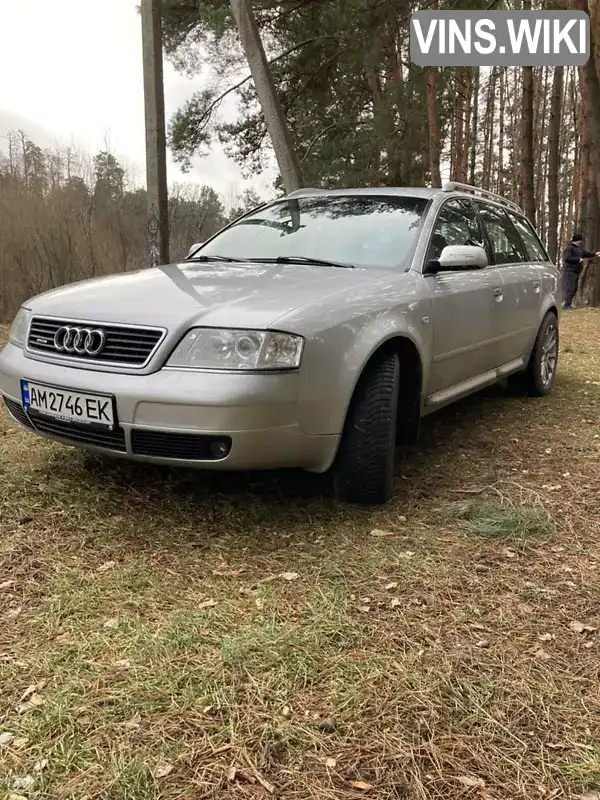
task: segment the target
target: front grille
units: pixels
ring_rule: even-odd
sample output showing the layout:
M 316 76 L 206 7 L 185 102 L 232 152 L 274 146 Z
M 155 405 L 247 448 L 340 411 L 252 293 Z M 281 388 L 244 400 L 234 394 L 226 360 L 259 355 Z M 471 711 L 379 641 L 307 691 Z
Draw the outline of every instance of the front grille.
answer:
M 139 429 L 132 429 L 131 434 L 131 445 L 132 451 L 135 455 L 194 461 L 213 461 L 222 458 L 228 453 L 231 446 L 231 438 L 223 436 L 211 436 Z M 217 443 L 223 443 L 226 449 L 225 453 L 215 455 L 210 446 Z
M 33 426 L 22 406 L 18 403 L 7 398 L 4 398 L 4 403 L 13 419 L 17 422 L 31 429 Z
M 27 345 L 30 351 L 68 359 L 99 364 L 141 368 L 147 364 L 165 335 L 165 331 L 160 329 L 135 327 L 120 325 L 73 321 L 34 316 L 31 322 Z M 106 338 L 104 348 L 96 355 L 92 355 L 62 352 L 55 347 L 54 338 L 57 331 L 64 326 L 102 330 Z

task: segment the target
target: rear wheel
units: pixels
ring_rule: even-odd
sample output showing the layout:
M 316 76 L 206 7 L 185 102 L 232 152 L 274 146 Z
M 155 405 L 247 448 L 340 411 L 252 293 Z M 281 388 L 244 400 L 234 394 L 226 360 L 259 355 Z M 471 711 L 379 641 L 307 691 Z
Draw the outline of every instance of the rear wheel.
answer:
M 397 353 L 388 353 L 369 365 L 359 380 L 351 403 L 338 453 L 333 468 L 333 479 L 335 495 L 339 501 L 366 505 L 378 505 L 387 502 L 393 494 L 394 459 L 397 424 L 400 365 Z
M 556 380 L 559 346 L 558 318 L 554 312 L 549 312 L 544 319 L 538 332 L 527 368 L 524 373 L 512 377 L 509 384 L 521 394 L 540 397 L 548 395 L 553 391 Z

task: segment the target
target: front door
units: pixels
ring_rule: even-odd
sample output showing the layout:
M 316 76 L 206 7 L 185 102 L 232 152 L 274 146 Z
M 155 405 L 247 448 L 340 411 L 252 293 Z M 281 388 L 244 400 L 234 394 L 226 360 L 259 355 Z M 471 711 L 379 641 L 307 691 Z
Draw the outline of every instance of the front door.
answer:
M 503 284 L 497 268 L 491 266 L 486 268 L 444 272 L 424 277 L 432 295 L 433 305 L 433 356 L 427 392 L 428 396 L 454 388 L 460 394 L 460 385 L 474 383 L 486 373 L 495 368 L 498 360 L 493 322 L 497 309 L 497 295 Z M 470 199 L 454 198 L 445 203 L 440 210 L 432 234 L 426 260 L 438 257 L 443 247 L 453 245 L 473 245 L 484 246 L 484 239 L 478 218 Z

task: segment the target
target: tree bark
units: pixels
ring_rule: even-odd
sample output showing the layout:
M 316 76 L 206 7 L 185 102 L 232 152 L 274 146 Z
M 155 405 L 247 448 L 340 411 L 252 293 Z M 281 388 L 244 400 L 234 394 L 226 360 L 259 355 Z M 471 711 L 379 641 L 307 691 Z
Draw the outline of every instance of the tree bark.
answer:
M 301 168 L 292 138 L 260 36 L 257 24 L 249 0 L 230 0 L 232 10 L 245 55 L 252 75 L 257 96 L 264 116 L 280 171 L 285 191 L 289 193 L 301 187 L 303 183 Z
M 592 18 L 590 24 L 590 44 L 592 56 L 584 67 L 588 96 L 588 132 L 590 148 L 590 161 L 594 173 L 596 189 L 600 200 L 600 81 L 596 66 L 594 55 L 597 45 L 599 31 L 595 31 L 594 19 Z M 584 10 L 589 11 L 586 0 Z
M 374 130 L 378 131 L 381 125 L 381 121 L 382 89 L 379 77 L 374 70 L 368 70 L 366 76 L 367 83 L 370 91 L 372 100 Z M 381 169 L 381 146 L 379 137 L 376 133 L 376 140 L 373 144 L 373 148 L 371 154 L 371 163 L 370 165 L 373 175 L 377 177 L 377 183 L 380 179 Z
M 141 0 L 144 93 L 145 109 L 147 201 L 147 238 L 149 263 L 152 267 L 169 263 L 169 213 L 166 150 L 166 139 L 162 39 L 162 0 Z M 122 268 L 126 269 L 126 257 Z
M 579 198 L 577 214 L 577 226 L 585 229 L 588 223 L 589 171 L 590 167 L 589 148 L 590 150 L 588 127 L 588 105 L 587 84 L 583 67 L 578 67 L 581 99 L 581 144 L 579 194 Z
M 548 172 L 548 155 L 547 124 L 550 89 L 550 68 L 547 67 L 534 72 L 534 94 L 537 98 L 534 121 L 534 130 L 536 134 L 533 140 L 534 154 L 534 174 L 537 178 L 534 184 L 534 190 L 536 201 L 536 217 L 537 227 L 542 237 L 543 241 L 547 241 L 546 220 L 546 191 Z M 540 79 L 536 85 L 536 77 L 539 73 Z
M 498 193 L 503 196 L 504 192 L 504 145 L 505 123 L 504 119 L 506 95 L 505 87 L 506 79 L 506 69 L 501 67 L 499 78 L 499 90 L 500 94 L 499 105 L 499 127 L 498 150 L 497 188 Z
M 548 251 L 551 260 L 555 262 L 557 258 L 558 246 L 558 214 L 559 210 L 558 183 L 560 127 L 563 91 L 564 68 L 559 66 L 554 69 L 551 103 L 548 144 L 549 161 L 548 170 Z
M 568 176 L 566 170 L 563 170 L 563 183 L 562 190 L 559 194 L 559 217 L 560 221 L 559 232 L 559 242 L 563 242 L 568 236 L 566 225 L 567 219 L 568 199 L 570 195 L 566 181 Z M 565 131 L 561 129 L 560 135 L 559 152 L 559 164 L 567 165 L 570 155 L 570 143 L 568 138 L 565 134 Z
M 472 98 L 472 88 L 473 76 L 471 67 L 465 68 L 464 85 L 464 102 L 465 106 L 464 111 L 463 139 L 460 163 L 460 181 L 466 183 L 468 179 L 469 149 L 469 138 Z
M 517 108 L 518 104 L 517 91 L 517 69 L 513 68 L 508 68 L 506 78 L 507 103 L 509 101 L 510 137 L 511 148 L 510 157 L 511 183 L 511 199 L 522 206 L 522 197 L 520 177 L 520 159 L 519 155 L 520 147 L 520 143 L 518 139 L 518 135 L 519 128 L 517 120 Z
M 535 225 L 534 167 L 533 150 L 533 67 L 522 67 L 523 96 L 522 105 L 522 124 L 521 147 L 523 193 L 524 210 L 531 223 Z
M 569 207 L 567 219 L 567 230 L 574 230 L 577 226 L 577 218 L 580 189 L 581 169 L 580 113 L 580 104 L 577 86 L 577 73 L 575 68 L 567 68 L 565 75 L 563 94 L 566 95 L 568 88 L 570 104 L 570 128 L 572 132 L 574 153 L 572 161 L 573 167 Z M 567 119 L 567 108 L 565 104 L 564 119 Z M 559 241 L 559 250 L 562 243 Z
M 548 76 L 551 69 L 547 67 L 533 68 L 533 103 L 534 107 L 533 122 L 533 129 L 535 133 L 533 141 L 534 175 L 534 192 L 536 199 L 536 217 L 539 226 L 541 214 L 542 180 L 544 156 L 547 150 L 546 133 L 546 119 L 548 88 Z
M 482 188 L 490 190 L 492 186 L 492 173 L 494 165 L 494 136 L 495 114 L 495 106 L 496 68 L 492 67 L 489 77 L 484 133 L 484 154 L 483 165 Z
M 456 108 L 456 130 L 454 160 L 455 170 L 455 180 L 464 182 L 461 175 L 462 155 L 465 144 L 465 109 L 466 105 L 465 88 L 465 73 L 464 69 L 459 69 L 457 74 L 456 97 L 457 101 Z
M 581 171 L 581 151 L 578 136 L 575 140 L 575 146 L 573 162 L 573 175 L 572 190 L 570 194 L 569 209 L 567 217 L 567 230 L 574 230 L 578 225 L 577 215 L 578 211 L 578 202 Z M 561 242 L 558 243 L 560 247 Z
M 478 117 L 480 74 L 480 68 L 477 66 L 473 81 L 472 92 L 472 106 L 473 110 L 472 117 L 471 137 L 470 158 L 470 184 L 475 185 L 476 179 L 475 175 L 476 171 L 477 143 L 478 131 Z
M 428 118 L 429 128 L 429 151 L 430 173 L 431 184 L 433 188 L 437 188 L 441 187 L 440 161 L 440 145 L 441 141 L 439 120 L 437 110 L 437 72 L 435 68 L 428 73 L 427 90 Z

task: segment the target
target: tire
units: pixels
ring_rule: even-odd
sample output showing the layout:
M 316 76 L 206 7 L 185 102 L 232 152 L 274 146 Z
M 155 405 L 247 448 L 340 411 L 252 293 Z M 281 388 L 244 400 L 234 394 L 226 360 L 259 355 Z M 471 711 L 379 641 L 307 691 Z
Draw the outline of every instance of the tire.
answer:
M 520 394 L 529 396 L 542 397 L 549 395 L 554 389 L 556 380 L 559 346 L 559 337 L 558 320 L 555 312 L 548 312 L 540 326 L 526 370 L 522 373 L 512 376 L 508 384 Z
M 332 470 L 335 497 L 338 501 L 363 505 L 380 505 L 386 503 L 393 494 L 394 460 L 397 427 L 400 365 L 397 353 L 388 353 L 369 365 L 359 379 L 350 406 L 337 456 Z

